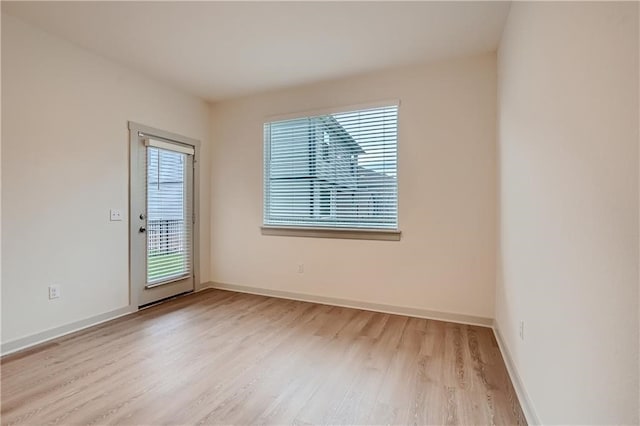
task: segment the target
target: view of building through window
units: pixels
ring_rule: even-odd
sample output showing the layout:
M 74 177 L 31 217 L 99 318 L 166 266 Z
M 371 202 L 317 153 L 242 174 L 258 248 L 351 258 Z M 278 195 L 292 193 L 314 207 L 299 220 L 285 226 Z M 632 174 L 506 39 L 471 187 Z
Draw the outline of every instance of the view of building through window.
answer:
M 265 176 L 264 225 L 277 225 L 347 228 L 372 228 L 397 229 L 397 105 L 327 115 L 299 118 L 265 124 Z
M 185 154 L 156 148 L 148 147 L 147 153 L 147 282 L 152 283 L 168 279 L 188 273 L 188 224 L 185 219 L 186 203 L 184 179 L 185 175 Z

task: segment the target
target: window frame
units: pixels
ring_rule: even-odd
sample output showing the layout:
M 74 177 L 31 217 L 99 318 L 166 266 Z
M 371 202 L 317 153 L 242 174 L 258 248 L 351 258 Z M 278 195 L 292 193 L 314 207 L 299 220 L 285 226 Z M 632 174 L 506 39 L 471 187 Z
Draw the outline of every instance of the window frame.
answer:
M 400 241 L 402 233 L 400 227 L 400 191 L 399 187 L 400 177 L 399 144 L 400 124 L 400 99 L 395 99 L 371 103 L 345 106 L 341 107 L 307 111 L 265 117 L 263 121 L 263 171 L 262 175 L 263 203 L 261 234 L 267 236 L 305 237 L 322 238 L 357 239 L 391 241 Z M 397 225 L 395 229 L 362 228 L 352 228 L 316 225 L 312 226 L 284 225 L 268 225 L 264 223 L 264 214 L 267 207 L 266 187 L 267 169 L 264 159 L 269 153 L 270 145 L 265 143 L 269 136 L 266 132 L 266 124 L 278 121 L 290 120 L 307 117 L 344 113 L 353 111 L 384 107 L 386 106 L 396 106 L 398 110 L 398 119 L 396 147 L 396 177 L 398 181 L 396 201 L 397 216 L 396 217 Z M 331 190 L 332 200 L 336 195 Z M 318 153 L 323 160 L 322 153 Z M 328 150 L 332 147 L 329 143 Z M 332 215 L 336 213 L 332 211 Z

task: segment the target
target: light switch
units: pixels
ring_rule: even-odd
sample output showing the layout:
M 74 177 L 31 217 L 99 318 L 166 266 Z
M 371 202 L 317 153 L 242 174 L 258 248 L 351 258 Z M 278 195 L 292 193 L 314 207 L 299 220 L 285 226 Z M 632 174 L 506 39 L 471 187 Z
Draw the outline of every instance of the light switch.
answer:
M 110 220 L 113 221 L 122 221 L 123 219 L 121 210 L 117 209 L 111 209 L 110 212 Z

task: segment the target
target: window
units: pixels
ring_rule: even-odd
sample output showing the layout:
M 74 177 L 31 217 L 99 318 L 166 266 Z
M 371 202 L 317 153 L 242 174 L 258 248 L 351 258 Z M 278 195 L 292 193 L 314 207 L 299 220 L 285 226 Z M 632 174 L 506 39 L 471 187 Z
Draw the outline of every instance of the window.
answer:
M 398 225 L 397 210 L 397 128 L 398 104 L 388 106 L 269 122 L 265 124 L 264 175 L 264 228 L 305 228 L 339 230 L 352 230 L 397 231 Z
M 326 218 L 330 217 L 331 213 L 331 190 L 326 188 L 320 190 L 320 195 L 319 199 L 320 207 L 320 217 Z
M 187 194 L 187 186 L 185 180 L 187 175 L 186 162 L 187 153 L 160 148 L 150 145 L 156 141 L 152 140 L 147 147 L 147 183 L 146 187 L 147 205 L 146 209 L 147 215 L 146 223 L 147 233 L 147 285 L 154 285 L 191 275 L 191 234 L 192 226 L 190 198 Z
M 324 131 L 323 133 L 322 140 L 320 143 L 320 147 L 321 155 L 322 160 L 328 161 L 330 157 L 330 136 L 328 132 Z

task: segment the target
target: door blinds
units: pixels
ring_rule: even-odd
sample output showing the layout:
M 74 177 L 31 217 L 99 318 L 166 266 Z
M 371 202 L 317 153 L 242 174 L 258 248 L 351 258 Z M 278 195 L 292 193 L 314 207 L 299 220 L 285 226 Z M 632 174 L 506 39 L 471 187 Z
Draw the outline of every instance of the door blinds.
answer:
M 193 212 L 192 193 L 190 183 L 194 152 L 192 147 L 149 139 L 145 142 L 146 148 L 146 163 L 147 259 L 147 286 L 149 287 L 175 281 L 192 275 L 192 246 Z

